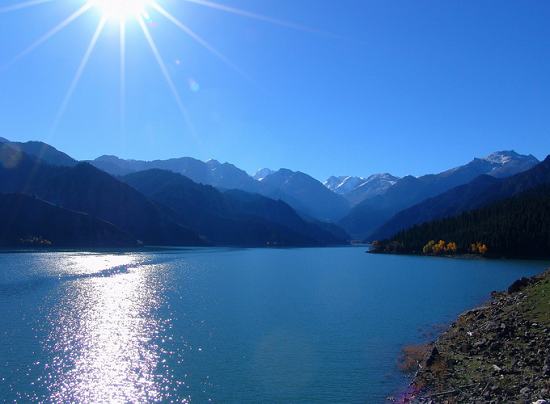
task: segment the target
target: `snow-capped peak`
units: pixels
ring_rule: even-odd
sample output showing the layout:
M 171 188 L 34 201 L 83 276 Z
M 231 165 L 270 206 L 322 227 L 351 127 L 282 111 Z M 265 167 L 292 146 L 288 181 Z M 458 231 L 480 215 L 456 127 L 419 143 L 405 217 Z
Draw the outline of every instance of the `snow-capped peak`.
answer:
M 332 191 L 340 194 L 344 194 L 351 191 L 359 186 L 367 180 L 363 177 L 343 176 L 332 176 L 326 180 L 323 184 Z
M 369 194 L 372 193 L 376 194 L 384 192 L 386 189 L 395 184 L 398 178 L 386 173 L 376 174 L 372 175 L 367 178 L 362 177 L 344 176 L 334 176 L 327 179 L 324 183 L 325 186 L 334 192 L 342 195 L 346 195 L 357 190 L 361 189 Z
M 258 181 L 262 181 L 263 180 L 268 176 L 274 173 L 274 171 L 268 168 L 264 168 L 259 170 L 258 170 L 253 177 L 255 179 Z
M 514 151 L 500 151 L 491 154 L 483 159 L 491 163 L 503 165 L 508 163 L 513 160 L 522 159 L 526 158 L 528 156 L 523 156 L 519 154 Z

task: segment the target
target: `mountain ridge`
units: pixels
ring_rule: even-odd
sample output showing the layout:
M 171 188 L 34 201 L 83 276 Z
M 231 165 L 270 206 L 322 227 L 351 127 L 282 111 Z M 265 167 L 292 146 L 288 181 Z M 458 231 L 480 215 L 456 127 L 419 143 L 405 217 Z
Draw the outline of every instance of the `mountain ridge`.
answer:
M 188 227 L 196 229 L 208 239 L 216 243 L 232 244 L 283 245 L 298 245 L 341 244 L 346 242 L 321 226 L 306 222 L 288 205 L 283 201 L 271 199 L 261 195 L 239 190 L 220 191 L 214 187 L 196 183 L 180 174 L 158 169 L 153 169 L 126 175 L 122 180 L 152 199 L 170 208 L 177 213 L 180 221 Z
M 385 193 L 366 200 L 353 207 L 349 214 L 338 223 L 352 236 L 359 239 L 366 239 L 377 229 L 399 212 L 425 200 L 445 192 L 453 188 L 467 183 L 484 174 L 492 174 L 499 177 L 512 175 L 530 168 L 539 162 L 532 156 L 527 156 L 505 151 L 491 154 L 493 157 L 499 154 L 506 156 L 520 156 L 502 163 L 487 160 L 487 158 L 476 158 L 466 164 L 435 174 L 430 174 L 419 177 L 405 176 L 388 189 Z
M 128 233 L 145 244 L 154 245 L 203 245 L 204 241 L 191 230 L 178 225 L 169 218 L 170 214 L 161 207 L 155 205 L 137 191 L 106 173 L 86 163 L 80 163 L 73 167 L 53 166 L 13 149 L 9 148 L 4 150 L 0 160 L 11 162 L 8 166 L 0 164 L 0 192 L 32 195 L 58 206 L 76 212 L 86 213 L 109 223 Z
M 550 184 L 550 155 L 545 160 L 530 169 L 508 177 L 498 178 L 487 175 L 482 175 L 471 182 L 449 190 L 443 193 L 428 199 L 399 212 L 371 235 L 371 239 L 384 239 L 415 225 L 457 215 L 463 212 L 479 208 L 496 201 L 511 197 L 519 193 L 527 191 L 538 186 Z
M 0 146 L 8 146 L 17 151 L 25 153 L 30 156 L 34 157 L 49 164 L 57 166 L 64 166 L 71 167 L 76 165 L 79 162 L 65 153 L 46 143 L 38 141 L 16 142 L 11 141 L 5 138 L 0 137 Z
M 311 217 L 323 221 L 334 221 L 345 215 L 349 209 L 348 202 L 342 197 L 326 189 L 321 182 L 304 173 L 284 168 L 274 171 L 264 171 L 265 176 L 257 180 L 231 163 L 221 163 L 213 159 L 205 162 L 189 157 L 185 157 L 166 160 L 143 161 L 137 160 L 124 160 L 114 156 L 104 155 L 88 163 L 115 176 L 122 176 L 150 169 L 160 169 L 174 172 L 186 176 L 195 182 L 216 187 L 222 190 L 236 189 L 248 192 L 257 193 L 275 199 L 280 199 L 284 201 L 306 217 Z

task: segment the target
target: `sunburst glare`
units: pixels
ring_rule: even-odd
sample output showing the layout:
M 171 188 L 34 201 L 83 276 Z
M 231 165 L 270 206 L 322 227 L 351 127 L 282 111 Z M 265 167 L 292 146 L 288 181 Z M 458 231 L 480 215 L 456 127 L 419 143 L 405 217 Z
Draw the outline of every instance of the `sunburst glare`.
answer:
M 95 8 L 99 10 L 103 18 L 107 20 L 121 21 L 138 18 L 147 14 L 146 7 L 152 2 L 145 0 L 89 0 L 88 2 L 92 8 Z
M 153 34 L 149 26 L 154 20 L 158 16 L 172 24 L 185 34 L 243 77 L 250 79 L 248 75 L 221 52 L 162 6 L 161 1 L 151 0 L 84 0 L 68 17 L 58 23 L 14 57 L 2 67 L 8 68 L 37 49 L 67 27 L 84 14 L 94 13 L 99 16 L 97 28 L 80 63 L 65 95 L 53 123 L 52 132 L 55 131 L 62 118 L 83 74 L 106 24 L 111 23 L 120 24 L 120 99 L 121 130 L 124 126 L 126 81 L 125 73 L 126 65 L 126 28 L 129 23 L 136 23 L 141 28 L 145 41 L 151 49 L 154 59 L 158 63 L 160 71 L 179 109 L 190 132 L 194 135 L 193 126 L 176 82 L 172 78 L 161 54 L 153 38 Z M 185 0 L 184 3 L 205 7 L 243 17 L 310 32 L 320 32 L 307 27 L 224 5 L 213 1 L 199 0 Z M 59 3 L 65 0 L 31 0 L 0 7 L 0 14 L 13 12 L 49 3 Z

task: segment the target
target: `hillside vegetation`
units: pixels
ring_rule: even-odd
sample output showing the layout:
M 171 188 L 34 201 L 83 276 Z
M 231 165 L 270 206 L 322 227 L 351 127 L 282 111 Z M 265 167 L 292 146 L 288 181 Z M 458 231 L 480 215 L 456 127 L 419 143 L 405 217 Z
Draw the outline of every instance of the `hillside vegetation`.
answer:
M 521 194 L 516 197 L 497 202 L 486 207 L 461 214 L 455 217 L 429 222 L 399 233 L 390 239 L 375 244 L 375 252 L 389 252 L 427 254 L 484 253 L 489 256 L 510 257 L 550 257 L 550 186 L 543 186 Z M 445 249 L 436 250 L 426 248 L 432 240 L 437 246 L 440 240 L 445 242 Z M 486 245 L 485 251 L 474 250 L 471 245 L 481 246 Z M 446 248 L 450 245 L 455 244 L 454 248 Z

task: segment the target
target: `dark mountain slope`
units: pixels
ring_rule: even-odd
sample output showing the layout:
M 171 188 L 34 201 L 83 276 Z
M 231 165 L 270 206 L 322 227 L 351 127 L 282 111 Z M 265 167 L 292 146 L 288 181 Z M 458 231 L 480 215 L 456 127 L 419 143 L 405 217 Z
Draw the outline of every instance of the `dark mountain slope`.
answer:
M 550 185 L 545 185 L 519 194 L 514 197 L 496 202 L 480 209 L 473 210 L 454 217 L 435 221 L 423 224 L 397 234 L 390 241 L 382 242 L 380 250 L 388 249 L 392 251 L 416 253 L 421 253 L 424 245 L 431 240 L 443 240 L 457 243 L 458 251 L 463 253 L 468 252 L 472 243 L 479 242 L 488 245 L 488 254 L 494 256 L 535 258 L 550 257 Z
M 541 185 L 550 184 L 550 156 L 541 163 L 526 171 L 507 178 L 498 179 L 488 176 L 481 176 L 470 183 L 453 189 L 398 213 L 372 235 L 370 239 L 384 239 L 390 237 L 399 231 L 410 227 L 414 225 L 446 217 L 454 216 L 462 212 L 478 208 L 492 202 L 508 198 Z
M 148 170 L 123 177 L 124 181 L 149 197 L 177 212 L 179 221 L 187 226 L 196 229 L 211 241 L 216 243 L 250 245 L 304 245 L 339 244 L 345 241 L 321 227 L 303 220 L 285 202 L 272 200 L 257 194 L 252 194 L 236 190 L 222 192 L 212 187 L 198 184 L 181 175 L 161 170 Z
M 34 246 L 63 247 L 102 247 L 125 246 L 137 246 L 136 240 L 128 234 L 120 230 L 111 224 L 86 214 L 77 213 L 56 206 L 28 195 L 18 194 L 0 194 L 0 215 L 3 219 L 0 223 L 0 245 L 10 247 Z
M 37 141 L 31 141 L 23 143 L 21 142 L 12 142 L 4 138 L 0 138 L 0 143 L 7 144 L 16 150 L 20 151 L 51 165 L 60 166 L 69 166 L 67 167 L 75 166 L 78 162 L 66 154 L 45 143 Z
M 170 218 L 170 213 L 152 203 L 144 196 L 131 187 L 86 163 L 81 163 L 74 167 L 57 167 L 44 164 L 33 158 L 10 149 L 5 149 L 0 161 L 10 161 L 8 165 L 0 164 L 0 192 L 9 193 L 23 193 L 33 195 L 67 209 L 86 213 L 109 222 L 147 244 L 178 245 L 195 245 L 203 243 L 194 232 L 179 225 Z
M 391 187 L 383 194 L 367 200 L 354 207 L 351 211 L 340 223 L 352 236 L 362 239 L 369 238 L 374 231 L 381 226 L 397 213 L 414 205 L 458 186 L 466 184 L 481 175 L 486 174 L 498 178 L 512 175 L 530 168 L 539 163 L 533 156 L 524 156 L 511 151 L 505 151 L 492 154 L 484 159 L 477 158 L 465 165 L 437 174 L 427 175 L 417 178 L 410 176 L 404 177 Z

